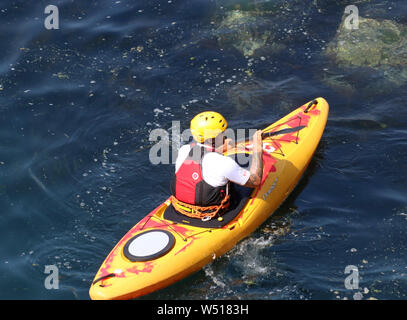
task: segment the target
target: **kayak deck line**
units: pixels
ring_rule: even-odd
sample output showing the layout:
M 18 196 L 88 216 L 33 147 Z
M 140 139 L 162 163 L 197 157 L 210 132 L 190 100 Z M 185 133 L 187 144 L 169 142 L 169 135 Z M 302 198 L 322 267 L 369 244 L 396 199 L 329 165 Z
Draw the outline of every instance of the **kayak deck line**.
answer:
M 187 238 L 184 238 L 181 233 L 179 233 L 176 229 L 171 226 L 175 224 L 177 224 L 173 222 L 172 224 L 167 221 L 169 220 L 165 220 L 158 217 L 154 215 L 153 215 L 149 217 L 144 224 L 139 230 L 144 230 L 147 224 L 152 218 L 156 219 L 160 222 L 161 222 L 165 225 L 169 227 L 171 230 L 175 232 L 175 234 L 179 236 L 183 241 L 187 241 Z
M 308 125 L 301 125 L 302 121 L 302 117 L 300 115 L 296 115 L 294 119 L 292 118 L 282 123 L 275 127 L 270 129 L 272 131 L 265 133 L 269 135 L 264 138 L 266 139 L 270 139 L 280 152 L 281 153 L 275 152 L 273 153 L 279 154 L 285 158 L 285 155 L 280 142 L 285 142 L 290 143 L 292 142 L 298 145 L 299 139 L 300 130 L 306 128 Z M 297 126 L 290 126 L 284 129 L 280 129 L 279 131 L 275 131 L 275 129 L 279 128 L 284 125 L 292 122 L 292 121 L 298 119 L 299 122 Z M 273 138 L 274 135 L 280 135 L 284 134 L 283 138 Z M 296 132 L 295 137 L 287 134 L 294 133 L 292 132 Z
M 143 226 L 139 229 L 141 231 L 146 229 L 146 226 L 150 220 L 154 218 L 155 219 L 162 223 L 169 228 L 184 241 L 186 242 L 188 239 L 205 232 L 213 232 L 211 231 L 213 230 L 209 229 L 202 228 L 203 230 L 196 233 L 184 237 L 180 232 L 178 232 L 174 226 L 179 224 L 178 222 L 174 222 L 164 219 L 161 218 L 155 215 L 151 215 L 146 221 Z
M 106 279 L 110 277 L 115 277 L 116 275 L 115 273 L 112 273 L 105 275 L 98 278 L 93 281 L 92 284 L 93 285 L 102 280 Z

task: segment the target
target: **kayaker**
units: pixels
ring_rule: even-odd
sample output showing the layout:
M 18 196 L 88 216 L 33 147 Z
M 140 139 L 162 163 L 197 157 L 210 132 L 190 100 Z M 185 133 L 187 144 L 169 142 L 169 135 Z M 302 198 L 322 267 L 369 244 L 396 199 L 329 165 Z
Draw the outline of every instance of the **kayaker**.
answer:
M 253 137 L 252 161 L 249 170 L 244 169 L 233 159 L 222 154 L 225 149 L 230 146 L 230 139 L 226 139 L 224 133 L 227 127 L 227 122 L 221 114 L 213 111 L 207 111 L 197 115 L 191 120 L 190 127 L 194 142 L 183 146 L 179 150 L 175 170 L 175 176 L 171 184 L 172 204 L 176 211 L 187 216 L 204 220 L 208 220 L 226 211 L 230 204 L 229 183 L 233 182 L 240 185 L 252 188 L 259 186 L 261 182 L 263 169 L 262 156 L 262 143 L 261 130 L 256 131 Z

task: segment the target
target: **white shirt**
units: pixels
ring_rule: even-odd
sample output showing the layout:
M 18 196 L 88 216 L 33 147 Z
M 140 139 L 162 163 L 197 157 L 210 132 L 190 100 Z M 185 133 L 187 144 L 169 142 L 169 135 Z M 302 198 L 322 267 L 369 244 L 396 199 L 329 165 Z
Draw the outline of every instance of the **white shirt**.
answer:
M 231 158 L 223 155 L 217 152 L 210 152 L 205 154 L 202 160 L 202 176 L 205 182 L 214 187 L 223 186 L 227 184 L 227 182 L 231 181 L 238 184 L 243 185 L 247 182 L 250 176 L 250 172 L 247 170 L 241 167 Z M 181 165 L 187 157 L 191 149 L 190 145 L 184 145 L 179 149 L 174 171 L 177 172 Z M 203 145 L 198 143 L 198 145 L 203 146 Z

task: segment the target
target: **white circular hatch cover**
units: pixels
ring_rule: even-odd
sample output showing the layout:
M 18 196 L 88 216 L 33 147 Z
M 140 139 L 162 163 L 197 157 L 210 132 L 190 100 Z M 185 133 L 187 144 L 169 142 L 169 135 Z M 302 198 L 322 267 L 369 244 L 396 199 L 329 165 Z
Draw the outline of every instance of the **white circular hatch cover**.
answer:
M 154 259 L 159 257 L 163 255 L 169 251 L 173 247 L 175 240 L 174 236 L 169 232 L 165 230 L 150 230 L 145 232 L 138 234 L 129 240 L 126 244 L 123 250 L 124 255 L 131 261 L 145 261 Z

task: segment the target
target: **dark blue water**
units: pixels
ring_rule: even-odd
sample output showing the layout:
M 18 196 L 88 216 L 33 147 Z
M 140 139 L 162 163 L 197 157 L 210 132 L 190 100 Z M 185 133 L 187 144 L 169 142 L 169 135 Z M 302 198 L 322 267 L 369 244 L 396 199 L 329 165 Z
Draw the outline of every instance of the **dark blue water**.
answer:
M 193 115 L 209 108 L 223 113 L 232 128 L 261 128 L 315 97 L 324 96 L 330 104 L 330 113 L 325 133 L 307 172 L 294 192 L 270 219 L 227 254 L 187 279 L 141 299 L 355 299 L 405 299 L 407 295 L 407 183 L 407 92 L 405 83 L 380 85 L 386 79 L 383 71 L 338 67 L 322 53 L 335 36 L 346 6 L 352 1 L 202 1 L 175 0 L 167 1 L 104 0 L 94 1 L 64 0 L 51 2 L 59 8 L 59 30 L 47 30 L 44 26 L 46 1 L 3 0 L 0 6 L 1 29 L 0 36 L 0 299 L 88 299 L 88 288 L 104 258 L 127 231 L 168 196 L 173 165 L 152 165 L 149 159 L 150 132 L 157 128 L 168 130 L 176 120 L 185 129 Z M 251 22 L 255 39 L 269 30 L 274 36 L 251 56 L 238 49 L 239 36 L 222 24 L 233 10 L 251 11 L 256 5 L 269 11 Z M 407 5 L 400 1 L 356 1 L 361 16 L 390 20 L 402 25 L 407 24 Z M 59 289 L 49 290 L 44 286 L 46 265 L 56 265 L 59 270 Z M 345 287 L 345 267 L 355 265 L 359 272 L 359 287 L 352 290 Z M 321 79 L 327 69 L 337 79 L 346 79 L 351 86 L 337 87 Z

